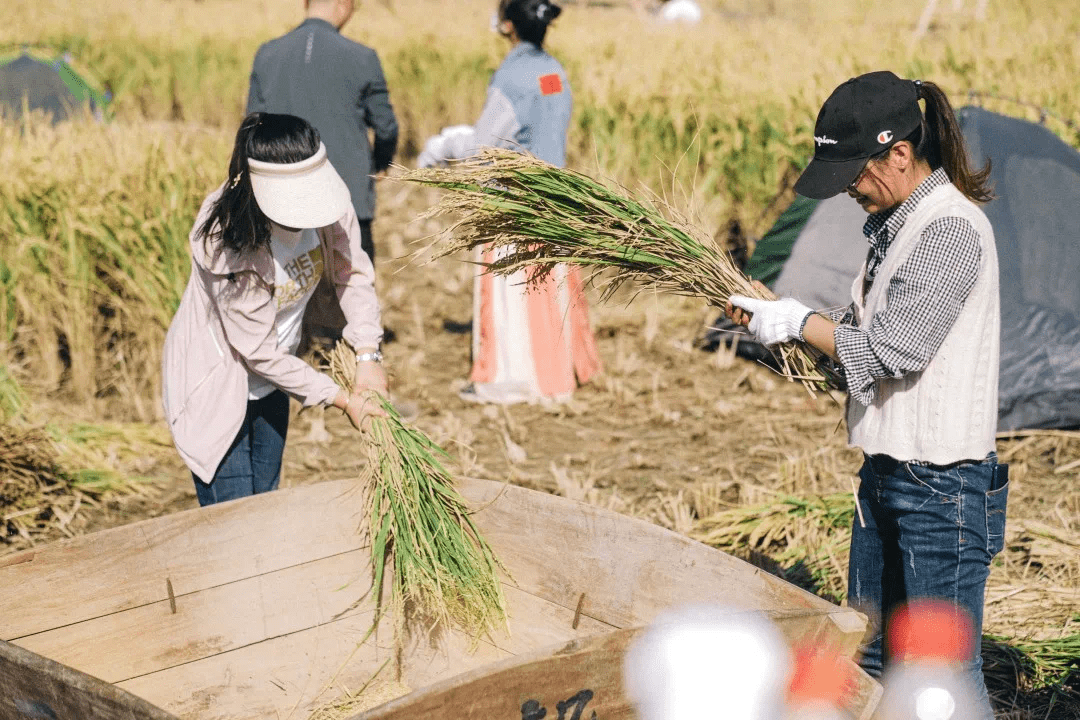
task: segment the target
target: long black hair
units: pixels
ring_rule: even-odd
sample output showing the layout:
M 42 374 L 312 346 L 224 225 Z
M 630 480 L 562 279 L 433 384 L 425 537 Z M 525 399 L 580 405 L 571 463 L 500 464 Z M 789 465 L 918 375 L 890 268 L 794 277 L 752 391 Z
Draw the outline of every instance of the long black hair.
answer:
M 509 21 L 512 25 L 518 38 L 523 41 L 529 42 L 542 48 L 548 25 L 561 14 L 562 8 L 550 0 L 500 0 L 499 9 L 499 16 L 501 20 Z
M 224 248 L 236 254 L 244 254 L 270 245 L 271 222 L 259 207 L 252 189 L 248 166 L 248 159 L 282 164 L 298 162 L 311 157 L 318 151 L 320 144 L 318 132 L 306 121 L 296 116 L 255 112 L 245 117 L 237 131 L 226 184 L 200 229 L 200 234 L 206 239 L 218 236 Z
M 933 170 L 942 166 L 953 183 L 969 200 L 979 203 L 989 202 L 994 196 L 989 181 L 991 166 L 989 159 L 982 169 L 975 170 L 971 166 L 962 132 L 952 107 L 946 95 L 934 82 L 918 81 L 916 85 L 918 98 L 925 102 L 925 111 L 921 125 L 908 139 L 912 143 L 916 157 L 927 162 Z

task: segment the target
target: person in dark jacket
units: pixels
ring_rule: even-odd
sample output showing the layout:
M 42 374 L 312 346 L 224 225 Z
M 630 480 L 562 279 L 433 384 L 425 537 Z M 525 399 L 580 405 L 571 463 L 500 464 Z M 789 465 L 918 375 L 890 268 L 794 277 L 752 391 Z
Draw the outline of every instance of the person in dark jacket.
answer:
M 289 114 L 301 117 L 315 127 L 326 146 L 330 160 L 347 185 L 361 228 L 365 253 L 374 261 L 374 246 L 371 229 L 375 208 L 374 174 L 384 171 L 390 165 L 397 147 L 398 127 L 381 64 L 375 50 L 341 36 L 340 31 L 353 14 L 354 0 L 306 0 L 306 20 L 294 30 L 261 46 L 254 59 L 246 111 Z M 369 129 L 374 133 L 374 143 L 369 142 Z

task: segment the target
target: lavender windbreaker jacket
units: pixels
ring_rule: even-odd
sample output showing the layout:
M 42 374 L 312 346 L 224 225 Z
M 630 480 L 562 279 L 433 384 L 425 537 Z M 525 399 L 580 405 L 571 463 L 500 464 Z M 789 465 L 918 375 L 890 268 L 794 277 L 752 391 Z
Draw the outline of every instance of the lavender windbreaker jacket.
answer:
M 216 239 L 207 240 L 198 232 L 221 191 L 221 186 L 205 199 L 189 237 L 192 260 L 192 272 L 165 340 L 162 364 L 164 412 L 179 454 L 196 476 L 209 483 L 237 434 L 246 414 L 249 371 L 265 378 L 306 406 L 331 403 L 339 389 L 330 377 L 277 346 L 276 311 L 272 296 L 274 276 L 273 259 L 268 249 L 240 256 L 223 251 Z M 355 210 L 350 206 L 348 213 L 335 224 L 317 229 L 324 257 L 324 278 L 333 282 L 347 323 L 343 331 L 344 338 L 355 348 L 379 346 L 382 336 L 380 309 L 374 289 L 374 269 L 361 247 L 361 234 Z

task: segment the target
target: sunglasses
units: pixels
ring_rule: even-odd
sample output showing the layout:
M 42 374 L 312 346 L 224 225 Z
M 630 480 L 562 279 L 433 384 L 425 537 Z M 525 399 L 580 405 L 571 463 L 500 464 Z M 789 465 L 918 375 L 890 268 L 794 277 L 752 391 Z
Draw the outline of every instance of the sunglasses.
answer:
M 858 185 L 864 176 L 870 164 L 871 158 L 867 158 L 867 160 L 853 181 L 846 186 L 846 191 L 856 193 Z

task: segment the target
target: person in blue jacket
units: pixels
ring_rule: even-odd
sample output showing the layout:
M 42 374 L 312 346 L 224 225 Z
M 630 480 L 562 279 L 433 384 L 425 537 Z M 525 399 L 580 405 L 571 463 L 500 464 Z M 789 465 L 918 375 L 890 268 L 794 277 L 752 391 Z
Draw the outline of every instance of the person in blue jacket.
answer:
M 469 385 L 460 393 L 463 399 L 480 402 L 507 403 L 565 400 L 580 385 L 600 371 L 601 365 L 590 325 L 580 270 L 559 265 L 541 284 L 528 286 L 525 270 L 507 278 L 477 272 L 474 287 L 472 372 Z M 551 0 L 500 0 L 494 27 L 512 43 L 512 48 L 492 77 L 481 114 L 475 125 L 452 126 L 428 141 L 417 162 L 422 168 L 468 157 L 485 147 L 498 147 L 528 153 L 555 166 L 565 166 L 567 134 L 571 120 L 572 96 L 566 74 L 560 63 L 542 48 L 549 24 L 562 12 Z M 478 253 L 478 267 L 495 259 L 496 250 L 488 246 Z
M 495 25 L 498 32 L 512 43 L 512 48 L 492 77 L 482 112 L 475 124 L 450 127 L 428 141 L 417 162 L 422 168 L 471 156 L 483 147 L 501 147 L 527 152 L 556 166 L 565 165 L 566 140 L 572 109 L 572 94 L 564 69 L 560 63 L 542 48 L 549 25 L 561 12 L 561 8 L 548 0 L 500 0 Z

